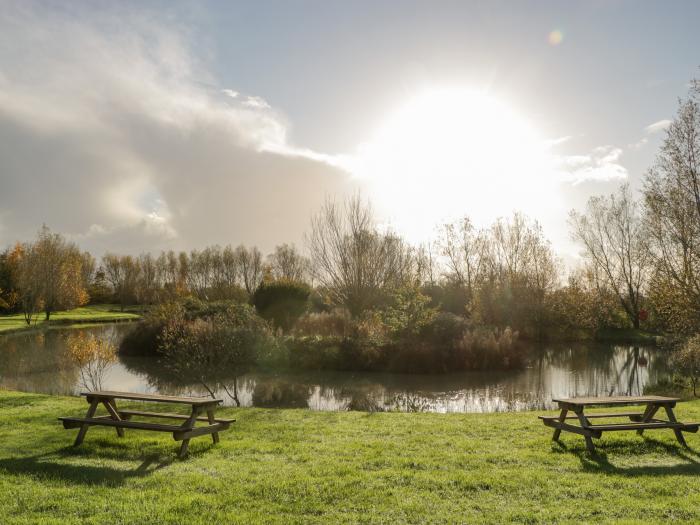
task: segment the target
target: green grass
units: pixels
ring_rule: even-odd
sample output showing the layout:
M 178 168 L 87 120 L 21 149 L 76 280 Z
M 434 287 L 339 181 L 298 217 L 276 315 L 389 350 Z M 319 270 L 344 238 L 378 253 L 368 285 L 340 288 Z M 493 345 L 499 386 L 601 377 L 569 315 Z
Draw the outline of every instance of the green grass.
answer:
M 594 336 L 597 341 L 613 343 L 628 344 L 654 345 L 658 343 L 661 336 L 640 329 L 626 328 L 619 329 L 611 328 L 599 330 Z
M 22 314 L 0 315 L 0 333 L 3 332 L 41 328 L 46 328 L 55 325 L 65 326 L 76 324 L 114 322 L 139 319 L 140 315 L 132 308 L 128 308 L 122 313 L 118 305 L 90 305 L 66 311 L 61 311 L 52 313 L 49 323 L 44 322 L 44 314 L 40 313 L 36 318 L 32 325 L 27 325 Z
M 579 436 L 567 435 L 563 447 L 550 441 L 551 429 L 544 427 L 532 412 L 478 415 L 377 413 L 327 413 L 304 410 L 226 409 L 219 412 L 238 420 L 216 446 L 207 437 L 193 438 L 188 459 L 176 460 L 177 445 L 169 435 L 130 431 L 120 440 L 111 428 L 91 428 L 82 447 L 71 447 L 77 430 L 64 430 L 55 417 L 62 415 L 82 415 L 87 406 L 83 399 L 4 392 L 0 392 L 0 524 L 57 523 L 354 523 L 579 523 L 584 522 L 661 523 L 675 520 L 687 523 L 700 522 L 700 436 L 686 433 L 691 451 L 678 447 L 670 430 L 648 431 L 643 439 L 632 432 L 603 435 L 597 457 L 588 456 Z M 700 400 L 681 404 L 676 413 L 681 420 L 700 420 Z

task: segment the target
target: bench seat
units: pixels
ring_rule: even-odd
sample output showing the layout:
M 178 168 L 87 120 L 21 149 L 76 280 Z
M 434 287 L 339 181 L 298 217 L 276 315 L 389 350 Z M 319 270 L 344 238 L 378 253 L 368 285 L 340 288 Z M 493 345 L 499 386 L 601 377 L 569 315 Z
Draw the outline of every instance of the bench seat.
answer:
M 79 428 L 84 424 L 115 427 L 168 432 L 174 432 L 184 430 L 180 425 L 166 425 L 154 423 L 129 421 L 124 420 L 120 421 L 112 419 L 107 416 L 103 417 L 84 418 L 76 417 L 61 417 L 57 419 L 62 420 L 64 428 L 68 429 L 73 428 Z

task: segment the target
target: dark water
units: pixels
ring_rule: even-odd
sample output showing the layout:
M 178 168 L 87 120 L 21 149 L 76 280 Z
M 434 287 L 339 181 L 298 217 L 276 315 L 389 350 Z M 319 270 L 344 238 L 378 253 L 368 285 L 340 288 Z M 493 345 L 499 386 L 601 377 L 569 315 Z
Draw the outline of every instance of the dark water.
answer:
M 454 412 L 484 412 L 552 408 L 551 397 L 586 395 L 640 395 L 645 387 L 667 377 L 666 354 L 656 348 L 592 344 L 531 347 L 528 368 L 516 371 L 466 372 L 441 375 L 413 375 L 380 373 L 318 372 L 250 373 L 236 380 L 238 398 L 242 406 L 293 407 L 321 410 L 388 410 Z M 31 392 L 58 394 L 75 394 L 94 385 L 86 385 L 79 368 L 66 354 L 66 337 L 75 329 L 0 335 L 0 387 Z M 121 358 L 101 374 L 98 387 L 115 390 L 205 395 L 204 389 L 195 385 L 176 385 L 169 382 L 154 359 Z M 134 328 L 128 324 L 111 324 L 85 330 L 118 343 L 127 331 Z M 234 404 L 232 398 L 222 389 L 218 394 L 228 404 Z M 232 392 L 233 381 L 227 387 Z

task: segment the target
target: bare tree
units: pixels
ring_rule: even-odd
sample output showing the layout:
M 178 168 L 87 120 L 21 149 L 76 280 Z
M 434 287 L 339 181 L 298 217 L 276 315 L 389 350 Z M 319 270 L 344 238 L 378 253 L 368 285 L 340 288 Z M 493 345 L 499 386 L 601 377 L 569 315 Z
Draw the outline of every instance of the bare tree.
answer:
M 450 279 L 463 287 L 466 292 L 468 312 L 472 309 L 476 289 L 483 278 L 486 267 L 488 243 L 485 232 L 476 231 L 471 221 L 467 216 L 455 223 L 444 225 L 440 237 L 440 248 L 445 259 Z
M 276 247 L 274 252 L 268 256 L 268 268 L 273 278 L 302 282 L 308 280 L 310 268 L 310 261 L 298 252 L 294 245 L 283 244 Z
M 639 313 L 641 308 L 642 294 L 651 266 L 651 256 L 644 236 L 642 220 L 636 202 L 631 198 L 628 185 L 623 185 L 616 194 L 605 197 L 594 197 L 589 200 L 586 213 L 582 215 L 572 211 L 570 217 L 574 239 L 582 243 L 585 256 L 594 267 L 605 285 L 614 293 L 635 328 L 639 328 L 640 320 Z
M 125 306 L 131 301 L 136 299 L 136 290 L 141 269 L 138 260 L 131 256 L 119 256 L 107 253 L 103 256 L 102 263 L 106 279 L 109 283 L 115 295 L 119 301 L 122 312 Z
M 692 309 L 700 310 L 700 86 L 697 82 L 689 98 L 681 102 L 676 116 L 667 131 L 667 135 L 653 167 L 648 173 L 645 180 L 644 197 L 646 225 L 655 264 L 663 281 L 675 289 L 673 294 Z
M 334 304 L 345 306 L 354 316 L 377 305 L 384 293 L 413 277 L 413 263 L 412 252 L 398 235 L 378 232 L 374 222 L 371 208 L 368 203 L 363 203 L 359 195 L 346 200 L 341 206 L 331 200 L 327 200 L 319 214 L 312 218 L 311 231 L 307 239 L 315 278 Z
M 249 249 L 240 244 L 235 251 L 235 255 L 243 285 L 248 294 L 251 294 L 256 290 L 262 279 L 263 275 L 263 270 L 262 255 L 256 246 Z

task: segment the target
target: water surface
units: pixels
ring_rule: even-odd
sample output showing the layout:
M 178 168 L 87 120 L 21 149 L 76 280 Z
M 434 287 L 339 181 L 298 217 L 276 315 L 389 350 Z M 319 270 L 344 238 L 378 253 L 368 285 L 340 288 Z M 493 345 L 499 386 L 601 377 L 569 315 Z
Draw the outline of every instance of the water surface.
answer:
M 508 371 L 466 372 L 437 375 L 341 372 L 310 372 L 250 373 L 235 380 L 238 401 L 244 406 L 309 408 L 316 410 L 387 410 L 453 412 L 486 412 L 554 408 L 551 398 L 591 395 L 642 395 L 645 387 L 668 377 L 666 352 L 652 347 L 596 344 L 580 344 L 532 346 L 528 349 L 529 365 L 524 370 Z M 96 385 L 86 385 L 79 368 L 67 355 L 65 338 L 76 329 L 53 329 L 43 332 L 19 333 L 0 336 L 0 387 L 22 391 L 71 395 Z M 101 377 L 99 387 L 104 389 L 171 394 L 206 395 L 202 386 L 172 384 L 155 359 L 121 357 Z M 117 345 L 133 324 L 109 324 L 102 326 L 82 329 L 111 340 Z M 235 404 L 232 398 L 234 379 L 216 393 L 229 405 Z

